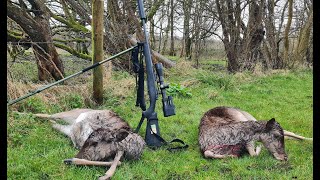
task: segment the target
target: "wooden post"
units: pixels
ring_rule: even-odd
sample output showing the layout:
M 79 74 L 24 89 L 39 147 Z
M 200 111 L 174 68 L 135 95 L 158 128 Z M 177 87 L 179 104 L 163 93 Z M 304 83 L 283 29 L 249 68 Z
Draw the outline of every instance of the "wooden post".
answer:
M 92 41 L 93 43 L 92 48 L 93 60 L 92 58 L 93 64 L 99 62 L 103 60 L 104 56 L 103 49 L 103 19 L 104 5 L 104 1 L 102 0 L 92 0 Z M 99 66 L 93 69 L 93 98 L 97 104 L 101 105 L 103 102 L 103 66 Z

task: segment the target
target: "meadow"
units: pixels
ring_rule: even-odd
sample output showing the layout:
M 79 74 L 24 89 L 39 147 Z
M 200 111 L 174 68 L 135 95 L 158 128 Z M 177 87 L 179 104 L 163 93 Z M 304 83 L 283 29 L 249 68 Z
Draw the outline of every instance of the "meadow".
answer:
M 165 147 L 155 150 L 146 147 L 140 161 L 125 161 L 118 167 L 113 179 L 235 179 L 313 179 L 313 144 L 309 141 L 285 140 L 285 146 L 288 157 L 288 162 L 281 162 L 274 159 L 264 147 L 259 157 L 251 157 L 247 155 L 238 159 L 205 159 L 200 152 L 197 139 L 199 121 L 203 114 L 208 110 L 217 106 L 228 106 L 237 107 L 252 114 L 257 119 L 266 120 L 275 118 L 281 125 L 285 129 L 306 137 L 312 137 L 313 131 L 313 73 L 311 69 L 283 70 L 261 72 L 229 74 L 222 68 L 225 64 L 221 61 L 205 62 L 201 68 L 195 69 L 190 61 L 177 59 L 177 65 L 173 68 L 165 70 L 165 81 L 171 84 L 170 93 L 174 98 L 176 109 L 176 115 L 165 118 L 162 112 L 162 105 L 159 98 L 156 109 L 158 115 L 161 134 L 167 140 L 178 138 L 182 139 L 190 146 L 186 151 L 168 152 Z M 76 79 L 43 92 L 16 104 L 8 108 L 7 133 L 7 175 L 9 179 L 96 179 L 105 173 L 106 169 L 102 167 L 82 166 L 70 166 L 63 164 L 63 160 L 74 156 L 77 152 L 69 139 L 52 128 L 49 121 L 36 118 L 31 113 L 46 113 L 51 114 L 78 108 L 111 109 L 124 119 L 134 128 L 138 125 L 142 111 L 135 104 L 135 79 L 133 75 L 123 71 L 113 71 L 111 77 L 105 77 L 104 104 L 99 107 L 90 101 L 91 77 L 86 74 L 80 76 Z M 21 76 L 22 81 L 10 82 L 8 91 L 11 97 L 17 97 L 42 85 L 36 82 L 34 66 L 22 65 L 11 71 L 14 77 Z M 144 137 L 146 121 L 140 130 L 139 134 Z M 75 72 L 81 70 L 81 66 L 76 66 Z M 20 111 L 28 114 L 18 114 L 12 111 Z M 24 81 L 28 81 L 27 85 Z

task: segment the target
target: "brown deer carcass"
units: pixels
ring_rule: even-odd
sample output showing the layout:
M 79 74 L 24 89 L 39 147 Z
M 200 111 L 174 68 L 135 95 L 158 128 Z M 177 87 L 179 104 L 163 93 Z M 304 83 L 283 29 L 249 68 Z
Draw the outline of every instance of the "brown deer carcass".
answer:
M 127 123 L 113 112 L 109 110 L 76 109 L 51 115 L 43 114 L 34 114 L 38 117 L 51 119 L 53 128 L 54 128 L 66 135 L 71 139 L 75 147 L 81 149 L 75 157 L 64 161 L 66 164 L 87 165 L 100 165 L 111 166 L 104 176 L 98 179 L 109 179 L 114 173 L 118 164 L 120 164 L 120 159 L 123 157 L 127 159 L 139 159 L 145 146 L 145 142 L 141 136 L 136 133 L 134 133 Z M 57 123 L 59 119 L 65 123 L 65 125 Z M 113 158 L 113 162 L 105 162 Z
M 216 158 L 237 157 L 241 156 L 244 152 L 248 152 L 252 156 L 258 156 L 261 150 L 261 146 L 255 147 L 254 144 L 255 141 L 260 141 L 275 158 L 279 160 L 287 160 L 287 155 L 285 152 L 284 136 L 304 140 L 313 140 L 310 138 L 306 138 L 285 130 L 276 122 L 274 118 L 268 121 L 258 121 L 250 114 L 237 108 L 227 107 L 216 107 L 206 112 L 201 119 L 199 127 L 199 135 L 198 139 L 201 151 L 206 158 Z

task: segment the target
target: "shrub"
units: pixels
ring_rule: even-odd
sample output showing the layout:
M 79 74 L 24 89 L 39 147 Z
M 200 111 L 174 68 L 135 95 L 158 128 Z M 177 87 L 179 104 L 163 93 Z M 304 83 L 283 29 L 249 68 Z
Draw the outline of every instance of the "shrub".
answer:
M 175 96 L 179 95 L 185 97 L 191 97 L 192 95 L 192 94 L 188 89 L 188 88 L 182 86 L 182 85 L 175 83 L 170 83 L 169 86 L 168 90 L 167 88 L 168 95 Z

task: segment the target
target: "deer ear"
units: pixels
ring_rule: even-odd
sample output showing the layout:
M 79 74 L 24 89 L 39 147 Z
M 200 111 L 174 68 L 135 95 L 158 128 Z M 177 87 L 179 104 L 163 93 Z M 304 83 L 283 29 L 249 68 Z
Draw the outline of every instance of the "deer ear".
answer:
M 271 128 L 273 128 L 276 121 L 275 122 L 275 118 L 273 118 L 269 120 L 266 125 L 266 130 L 267 132 L 271 130 L 273 129 Z
M 126 138 L 128 136 L 129 132 L 125 131 L 119 131 L 121 132 L 117 133 L 115 140 L 117 142 L 119 142 Z

